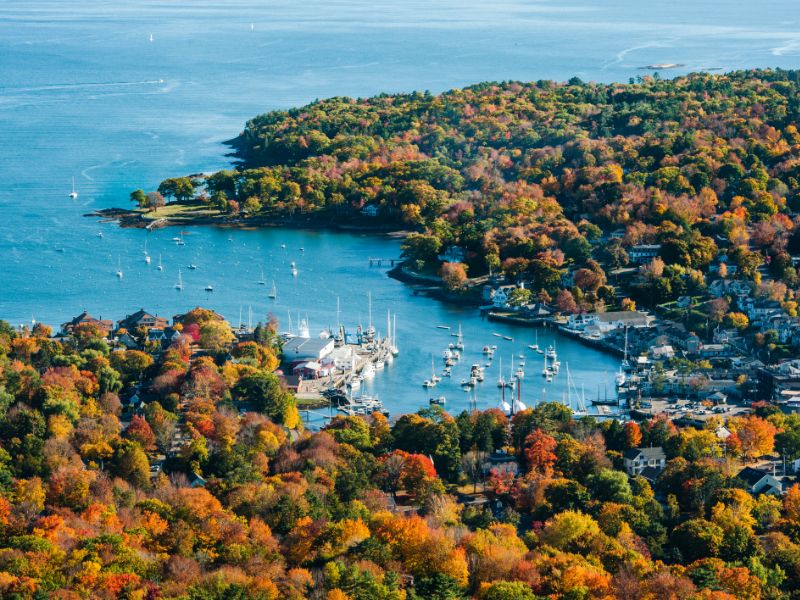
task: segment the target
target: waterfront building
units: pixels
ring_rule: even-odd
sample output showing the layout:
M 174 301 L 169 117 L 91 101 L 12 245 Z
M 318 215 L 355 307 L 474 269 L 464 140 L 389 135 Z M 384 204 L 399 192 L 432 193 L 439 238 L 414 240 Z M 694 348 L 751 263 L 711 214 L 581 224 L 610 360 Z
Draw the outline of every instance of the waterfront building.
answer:
M 134 313 L 125 317 L 117 322 L 117 329 L 124 329 L 132 333 L 141 327 L 149 329 L 165 329 L 169 324 L 168 319 L 147 313 L 143 308 Z
M 334 351 L 335 342 L 333 338 L 306 338 L 297 337 L 287 340 L 283 347 L 283 353 L 285 361 L 292 364 L 311 361 L 318 362 L 330 355 Z
M 644 311 L 613 311 L 602 313 L 590 313 L 571 315 L 567 318 L 567 328 L 577 331 L 585 331 L 589 333 L 605 334 L 611 331 L 626 328 L 648 328 L 654 325 L 655 318 Z
M 465 250 L 459 246 L 453 245 L 446 248 L 445 252 L 439 255 L 438 259 L 443 262 L 458 263 L 463 263 L 465 259 Z
M 110 335 L 113 328 L 113 322 L 110 320 L 106 320 L 102 319 L 102 315 L 99 319 L 92 317 L 86 310 L 73 319 L 61 325 L 61 331 L 66 335 L 70 335 L 76 326 L 81 325 L 89 325 L 97 327 L 100 332 L 106 337 Z

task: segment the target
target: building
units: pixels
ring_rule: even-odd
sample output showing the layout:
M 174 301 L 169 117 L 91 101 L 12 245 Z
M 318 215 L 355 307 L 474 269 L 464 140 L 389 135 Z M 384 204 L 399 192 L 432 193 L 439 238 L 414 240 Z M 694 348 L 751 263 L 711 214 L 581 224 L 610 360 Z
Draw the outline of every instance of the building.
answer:
M 141 327 L 148 329 L 165 329 L 169 324 L 168 319 L 147 313 L 143 308 L 134 313 L 125 317 L 117 322 L 117 329 L 124 329 L 130 332 L 134 332 Z
M 88 325 L 97 327 L 97 328 L 105 338 L 110 335 L 113 328 L 113 322 L 110 320 L 97 319 L 93 317 L 86 311 L 85 311 L 71 320 L 61 325 L 61 330 L 66 336 L 73 332 L 74 328 L 80 325 Z
M 762 494 L 779 495 L 783 493 L 783 486 L 780 480 L 773 475 L 762 470 L 749 467 L 744 467 L 735 477 L 745 482 L 747 491 L 754 495 Z
M 293 364 L 301 362 L 319 362 L 333 352 L 335 343 L 333 338 L 315 338 L 295 337 L 285 342 L 283 346 L 283 355 L 286 362 Z
M 570 315 L 567 320 L 567 328 L 578 331 L 591 329 L 602 334 L 615 330 L 627 328 L 648 328 L 652 326 L 654 321 L 654 317 L 642 311 L 614 311 L 612 312 Z
M 494 289 L 491 293 L 492 306 L 496 308 L 503 308 L 507 306 L 510 295 L 517 287 L 513 285 L 505 285 Z
M 631 262 L 637 264 L 646 264 L 650 262 L 659 255 L 661 248 L 661 244 L 642 244 L 633 246 L 628 252 L 628 255 Z
M 653 447 L 651 448 L 636 448 L 627 450 L 623 455 L 625 471 L 632 477 L 640 475 L 647 466 L 661 470 L 666 467 L 666 455 L 661 447 Z
M 363 207 L 360 212 L 363 216 L 367 217 L 374 218 L 378 216 L 379 209 L 377 205 L 373 204 L 370 204 Z
M 465 259 L 465 253 L 464 249 L 456 245 L 452 245 L 447 248 L 444 253 L 443 253 L 438 256 L 439 261 L 454 263 L 463 263 Z

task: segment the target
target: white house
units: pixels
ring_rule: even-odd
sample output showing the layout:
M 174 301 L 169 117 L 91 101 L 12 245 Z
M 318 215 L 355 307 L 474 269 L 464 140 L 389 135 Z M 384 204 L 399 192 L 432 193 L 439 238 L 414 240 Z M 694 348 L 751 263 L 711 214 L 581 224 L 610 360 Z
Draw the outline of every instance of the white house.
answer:
M 627 450 L 623 455 L 625 471 L 632 477 L 640 474 L 647 467 L 652 467 L 658 469 L 663 469 L 666 465 L 666 455 L 661 447 L 654 447 L 650 448 L 636 448 Z
M 749 467 L 744 467 L 736 476 L 746 483 L 748 492 L 754 495 L 761 494 L 780 495 L 783 491 L 783 486 L 781 481 L 776 477 L 764 471 Z

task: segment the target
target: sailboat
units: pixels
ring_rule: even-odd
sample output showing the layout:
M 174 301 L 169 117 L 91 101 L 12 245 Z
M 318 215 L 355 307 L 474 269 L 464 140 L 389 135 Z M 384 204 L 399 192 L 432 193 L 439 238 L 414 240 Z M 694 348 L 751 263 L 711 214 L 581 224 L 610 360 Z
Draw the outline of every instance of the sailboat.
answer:
M 179 268 L 178 279 L 178 280 L 175 286 L 176 290 L 183 290 L 184 284 L 183 286 L 182 278 L 182 274 L 180 269 Z
M 75 180 L 73 176 L 72 178 L 72 190 L 69 196 L 72 199 L 76 199 L 78 198 L 78 194 L 75 188 Z
M 157 270 L 162 271 L 163 271 L 163 267 L 161 255 L 159 255 L 159 259 L 157 267 Z
M 119 258 L 118 259 L 118 268 L 116 272 L 116 276 L 121 279 L 122 277 L 123 279 L 123 272 L 121 268 L 121 262 Z
M 457 337 L 458 340 L 456 344 L 455 343 L 455 348 L 462 351 L 464 350 L 463 336 L 462 333 L 461 325 L 459 323 L 459 327 Z
M 436 384 L 439 379 L 435 374 L 433 362 L 433 357 L 431 357 L 432 369 L 432 375 L 430 379 L 426 379 L 423 383 L 423 387 L 427 388 L 431 388 L 436 386 Z
M 399 356 L 399 348 L 397 344 L 396 319 L 396 312 L 393 316 L 393 332 L 391 338 L 390 352 L 392 356 Z
M 149 42 L 154 42 L 154 37 L 152 33 L 150 33 L 149 36 Z
M 261 275 L 259 281 L 258 280 L 259 285 L 266 285 L 266 280 L 265 282 L 263 268 L 261 268 Z
M 272 282 L 272 286 L 271 290 L 268 295 L 268 298 L 272 299 L 276 299 L 277 297 L 277 292 L 275 282 L 273 278 Z
M 290 267 L 291 265 L 291 272 L 292 276 L 296 277 L 298 274 L 298 269 L 297 271 L 296 265 L 294 261 L 292 261 Z
M 174 238 L 177 246 L 185 246 L 185 242 L 183 238 L 183 233 L 181 230 L 180 237 L 178 238 Z
M 569 406 L 572 410 L 573 416 L 579 416 L 577 417 L 588 416 L 588 411 L 585 403 L 585 399 L 583 389 L 580 395 L 577 392 L 574 381 L 571 376 L 568 363 L 566 364 L 567 375 L 567 391 L 569 400 L 568 401 Z M 572 393 L 573 389 L 575 392 L 577 408 L 572 409 Z
M 536 331 L 535 334 L 535 343 L 528 346 L 531 350 L 537 351 L 539 350 L 538 339 L 538 331 Z
M 500 357 L 499 362 L 499 375 L 497 383 L 498 388 L 505 388 L 506 386 L 506 381 L 502 373 L 502 357 Z
M 151 258 L 147 250 L 147 242 L 145 239 L 144 248 L 144 255 L 146 264 L 150 264 L 151 262 Z

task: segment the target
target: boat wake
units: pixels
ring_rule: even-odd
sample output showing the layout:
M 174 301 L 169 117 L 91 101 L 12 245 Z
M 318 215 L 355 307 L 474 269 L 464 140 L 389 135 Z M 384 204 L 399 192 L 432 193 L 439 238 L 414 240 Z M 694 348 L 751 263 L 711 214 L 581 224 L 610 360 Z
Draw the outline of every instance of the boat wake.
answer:
M 164 84 L 164 79 L 159 79 L 155 80 L 148 80 L 124 82 L 94 82 L 54 84 L 37 86 L 19 87 L 4 87 L 0 88 L 3 93 L 18 93 L 41 92 L 89 89 L 108 88 L 128 86 L 155 85 Z

